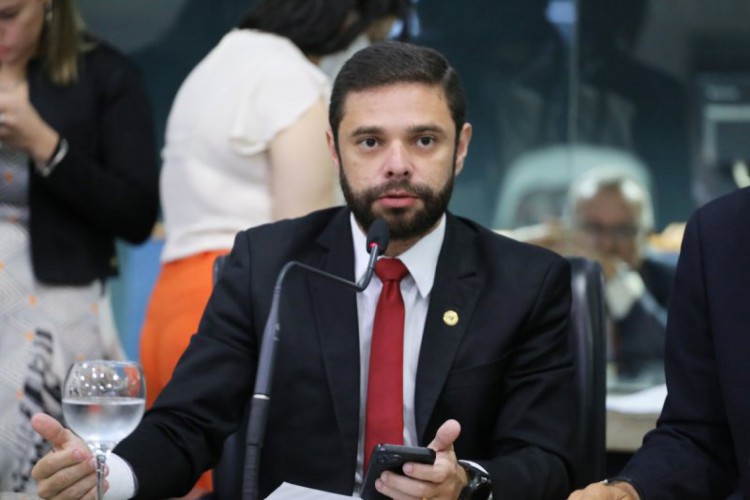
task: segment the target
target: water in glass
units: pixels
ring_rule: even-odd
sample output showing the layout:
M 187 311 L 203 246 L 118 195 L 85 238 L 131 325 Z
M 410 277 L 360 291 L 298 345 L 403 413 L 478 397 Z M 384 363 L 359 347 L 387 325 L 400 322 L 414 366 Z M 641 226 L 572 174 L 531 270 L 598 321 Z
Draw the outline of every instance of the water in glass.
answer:
M 67 426 L 87 443 L 94 453 L 97 461 L 97 499 L 101 500 L 103 493 L 103 473 L 107 452 L 136 428 L 144 412 L 145 404 L 145 386 L 140 366 L 136 362 L 100 360 L 89 360 L 75 363 L 70 369 L 66 378 L 62 398 L 63 415 Z

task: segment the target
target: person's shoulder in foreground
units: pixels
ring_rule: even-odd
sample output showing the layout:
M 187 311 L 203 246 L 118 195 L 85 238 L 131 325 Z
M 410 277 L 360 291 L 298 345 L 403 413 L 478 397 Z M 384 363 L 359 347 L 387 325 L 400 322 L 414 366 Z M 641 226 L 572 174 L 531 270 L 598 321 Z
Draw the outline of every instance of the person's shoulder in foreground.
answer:
M 750 482 L 747 465 L 750 454 L 750 433 L 744 424 L 750 417 L 747 401 L 746 389 L 750 383 L 750 348 L 745 333 L 750 327 L 750 318 L 746 313 L 750 295 L 750 189 L 744 188 L 714 200 L 696 211 L 687 224 L 670 303 L 665 365 L 668 389 L 668 396 L 655 430 L 646 435 L 643 446 L 625 467 L 620 476 L 604 484 L 594 484 L 571 495 L 572 499 L 726 498 L 739 488 L 745 496 L 750 495 Z

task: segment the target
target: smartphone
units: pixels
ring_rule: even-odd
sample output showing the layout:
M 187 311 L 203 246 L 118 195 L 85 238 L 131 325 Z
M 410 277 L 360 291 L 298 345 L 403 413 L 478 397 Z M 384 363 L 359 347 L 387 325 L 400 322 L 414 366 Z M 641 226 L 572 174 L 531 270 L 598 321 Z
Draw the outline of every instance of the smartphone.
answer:
M 375 487 L 375 480 L 379 478 L 383 471 L 389 470 L 403 475 L 402 466 L 408 462 L 415 462 L 433 465 L 435 461 L 436 455 L 435 451 L 426 447 L 414 447 L 398 445 L 384 444 L 379 444 L 374 448 L 365 477 L 361 494 L 362 500 L 379 500 L 389 498 L 377 491 Z

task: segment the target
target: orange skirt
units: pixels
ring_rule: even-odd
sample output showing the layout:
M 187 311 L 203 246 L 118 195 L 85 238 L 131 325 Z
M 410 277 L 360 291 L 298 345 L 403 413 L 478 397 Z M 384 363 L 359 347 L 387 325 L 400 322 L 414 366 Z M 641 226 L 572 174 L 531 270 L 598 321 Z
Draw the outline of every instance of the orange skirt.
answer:
M 140 358 L 147 385 L 147 407 L 151 407 L 171 377 L 176 364 L 189 343 L 191 337 L 197 330 L 200 320 L 213 288 L 213 265 L 217 256 L 227 254 L 228 250 L 206 252 L 163 264 L 149 302 L 140 341 Z M 206 493 L 212 491 L 211 471 L 203 474 L 194 489 Z

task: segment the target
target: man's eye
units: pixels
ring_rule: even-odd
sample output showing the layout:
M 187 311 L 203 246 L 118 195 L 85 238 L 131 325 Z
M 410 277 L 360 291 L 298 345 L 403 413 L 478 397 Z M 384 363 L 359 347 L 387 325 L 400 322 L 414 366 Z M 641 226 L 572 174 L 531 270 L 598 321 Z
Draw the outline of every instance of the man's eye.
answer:
M 418 144 L 422 146 L 428 146 L 434 143 L 434 138 L 426 136 L 424 137 L 420 137 L 418 140 Z
M 378 143 L 376 139 L 371 138 L 367 138 L 362 141 L 361 144 L 368 148 L 372 148 L 376 146 Z

